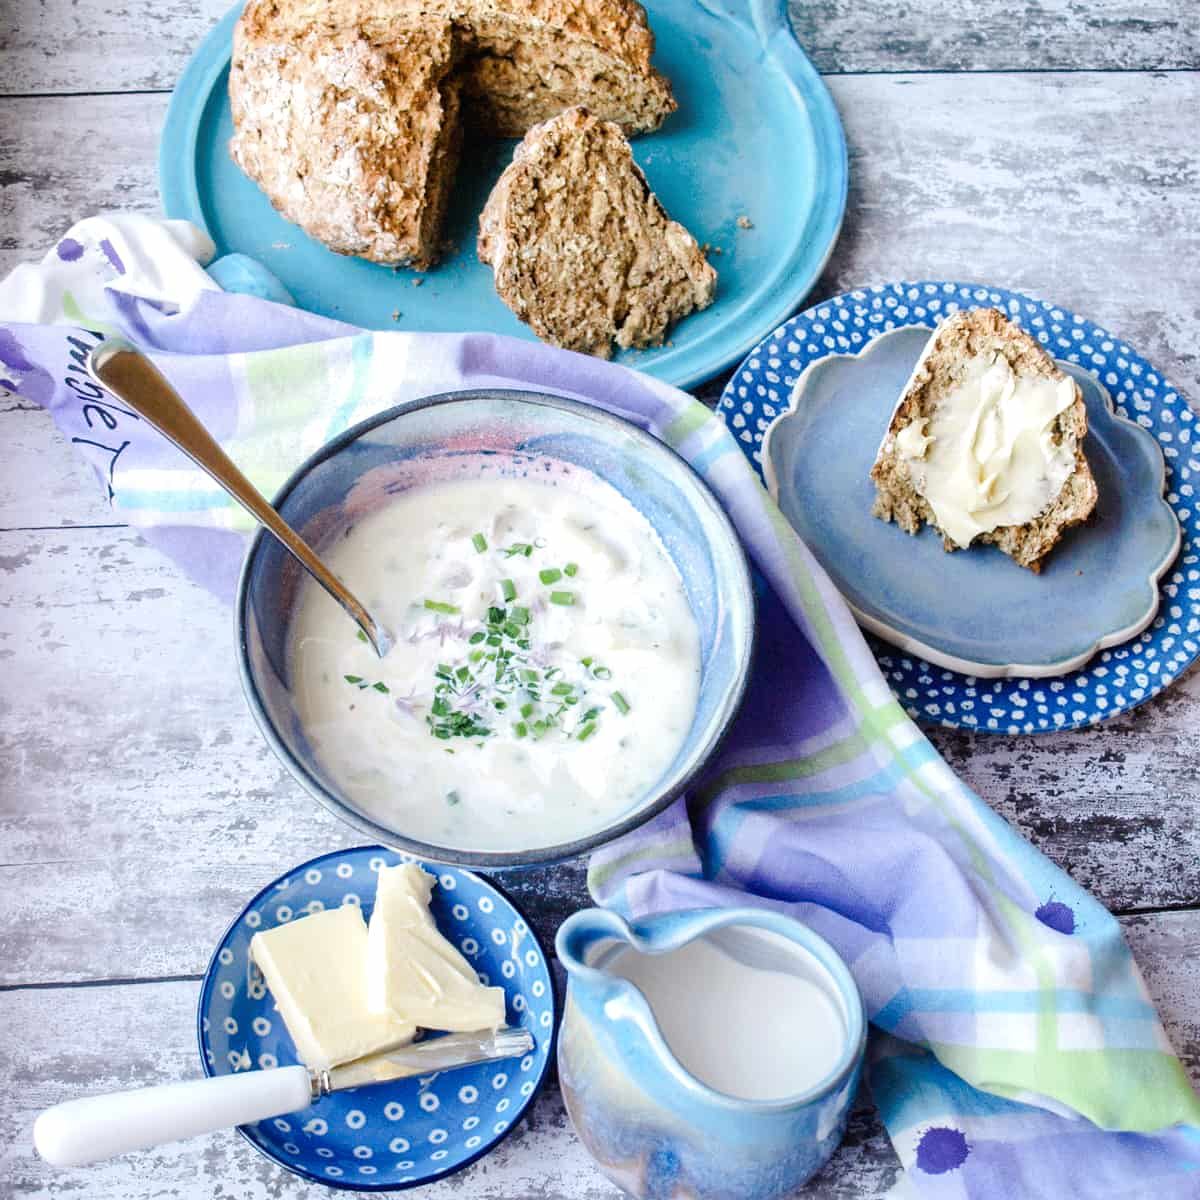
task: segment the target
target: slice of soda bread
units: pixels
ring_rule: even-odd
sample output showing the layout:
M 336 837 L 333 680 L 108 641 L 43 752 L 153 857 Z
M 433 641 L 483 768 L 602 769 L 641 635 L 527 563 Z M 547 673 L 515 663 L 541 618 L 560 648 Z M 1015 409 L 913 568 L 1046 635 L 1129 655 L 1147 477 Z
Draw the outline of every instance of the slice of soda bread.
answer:
M 717 277 L 691 233 L 668 216 L 651 190 L 620 128 L 576 106 L 529 130 L 493 190 L 479 221 L 478 257 L 493 267 L 496 290 L 509 308 L 545 342 L 607 358 L 614 340 L 624 349 L 660 345 L 671 322 L 712 302 Z
M 924 523 L 940 531 L 947 552 L 979 542 L 992 544 L 1035 573 L 1067 529 L 1089 518 L 1099 493 L 1083 449 L 1088 423 L 1082 392 L 1032 337 L 992 308 L 956 312 L 932 334 L 895 408 L 870 474 L 876 488 L 873 514 L 915 535 Z

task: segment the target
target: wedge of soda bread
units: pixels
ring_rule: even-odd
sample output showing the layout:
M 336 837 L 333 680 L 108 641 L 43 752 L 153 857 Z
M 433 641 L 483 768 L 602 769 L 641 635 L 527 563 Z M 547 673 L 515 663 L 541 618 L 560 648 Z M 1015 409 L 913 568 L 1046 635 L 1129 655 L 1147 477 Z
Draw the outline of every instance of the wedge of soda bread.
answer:
M 717 277 L 692 234 L 669 218 L 633 159 L 630 146 L 619 126 L 576 106 L 529 131 L 495 186 L 480 218 L 478 257 L 493 267 L 495 287 L 507 306 L 545 342 L 607 358 L 614 342 L 624 349 L 660 345 L 670 325 L 687 313 L 711 304 Z
M 893 412 L 870 474 L 876 489 L 873 514 L 915 535 L 924 523 L 940 531 L 947 552 L 980 542 L 993 545 L 1035 573 L 1067 529 L 1088 519 L 1097 504 L 1098 490 L 1083 449 L 1089 422 L 1079 386 L 1061 371 L 1037 341 L 994 309 L 982 308 L 953 314 L 932 334 Z

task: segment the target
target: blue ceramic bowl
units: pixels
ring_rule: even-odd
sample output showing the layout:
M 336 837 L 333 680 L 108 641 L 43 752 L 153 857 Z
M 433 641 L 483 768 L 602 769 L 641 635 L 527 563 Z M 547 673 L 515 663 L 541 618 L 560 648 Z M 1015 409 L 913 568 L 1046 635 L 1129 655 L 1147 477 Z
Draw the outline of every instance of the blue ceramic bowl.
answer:
M 534 1099 L 550 1065 L 555 1013 L 553 984 L 546 955 L 520 912 L 488 881 L 468 871 L 432 867 L 439 879 L 430 909 L 440 929 L 480 973 L 482 980 L 507 991 L 507 1024 L 528 1029 L 535 1041 L 534 1052 L 521 1058 L 338 1092 L 297 1113 L 238 1128 L 249 1143 L 273 1162 L 315 1183 L 362 1192 L 400 1190 L 440 1179 L 472 1163 L 503 1139 Z M 293 1044 L 264 984 L 249 973 L 249 945 L 254 933 L 320 910 L 349 903 L 360 905 L 369 919 L 379 868 L 400 862 L 398 855 L 372 845 L 338 852 L 304 862 L 257 894 L 229 928 L 214 952 L 202 985 L 198 1014 L 200 1051 L 206 1075 L 291 1065 L 297 1061 Z
M 700 632 L 701 676 L 698 705 L 682 748 L 655 786 L 618 818 L 569 843 L 545 844 L 530 827 L 528 847 L 518 851 L 482 852 L 419 841 L 402 828 L 382 824 L 346 798 L 311 750 L 291 700 L 286 656 L 289 622 L 304 572 L 273 538 L 261 531 L 253 540 L 242 572 L 236 605 L 237 642 L 243 686 L 252 712 L 265 737 L 295 778 L 331 811 L 377 841 L 437 861 L 505 867 L 559 860 L 582 854 L 639 826 L 666 808 L 710 758 L 737 711 L 747 682 L 754 637 L 754 603 L 746 559 L 734 528 L 707 486 L 677 453 L 631 423 L 594 407 L 541 393 L 479 390 L 435 396 L 395 408 L 352 428 L 317 452 L 295 472 L 275 499 L 275 507 L 317 550 L 406 488 L 484 474 L 521 475 L 535 456 L 589 472 L 613 487 L 651 523 L 677 568 Z

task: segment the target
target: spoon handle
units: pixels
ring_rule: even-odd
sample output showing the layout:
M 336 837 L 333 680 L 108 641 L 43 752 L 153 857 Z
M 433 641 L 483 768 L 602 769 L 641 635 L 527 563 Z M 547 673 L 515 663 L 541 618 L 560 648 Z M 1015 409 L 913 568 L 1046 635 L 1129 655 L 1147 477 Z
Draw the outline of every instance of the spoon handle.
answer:
M 106 340 L 94 349 L 88 359 L 89 374 L 166 437 L 259 521 L 351 616 L 368 637 L 380 658 L 388 650 L 387 634 L 306 543 L 275 510 L 232 461 L 153 363 L 129 343 L 116 338 Z

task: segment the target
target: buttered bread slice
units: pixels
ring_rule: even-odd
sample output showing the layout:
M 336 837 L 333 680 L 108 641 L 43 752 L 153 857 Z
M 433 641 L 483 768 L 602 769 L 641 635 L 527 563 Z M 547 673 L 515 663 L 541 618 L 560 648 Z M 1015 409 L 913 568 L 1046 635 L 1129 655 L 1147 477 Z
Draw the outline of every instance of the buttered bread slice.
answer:
M 620 128 L 577 106 L 529 131 L 495 186 L 480 219 L 478 257 L 493 267 L 495 288 L 508 307 L 545 342 L 608 358 L 613 342 L 626 349 L 660 345 L 671 322 L 712 302 L 717 278 L 694 237 L 680 224 L 670 219 L 645 179 Z
M 1031 336 L 991 308 L 955 313 L 932 334 L 895 409 L 870 474 L 877 490 L 873 513 L 915 535 L 924 523 L 940 531 L 947 552 L 980 542 L 994 545 L 1034 573 L 1068 528 L 1086 520 L 1096 506 L 1098 489 L 1082 448 L 1088 426 L 1082 392 Z

